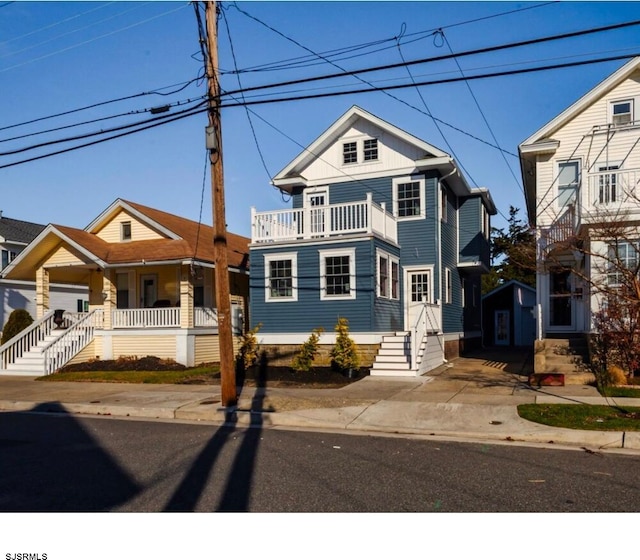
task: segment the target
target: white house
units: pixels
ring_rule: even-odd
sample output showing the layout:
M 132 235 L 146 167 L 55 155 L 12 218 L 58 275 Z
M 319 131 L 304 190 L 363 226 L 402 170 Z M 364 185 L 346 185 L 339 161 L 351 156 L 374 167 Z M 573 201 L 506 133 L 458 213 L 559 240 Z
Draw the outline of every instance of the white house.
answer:
M 603 304 L 596 285 L 607 280 L 605 257 L 614 240 L 605 238 L 603 225 L 622 222 L 633 228 L 640 224 L 640 146 L 640 57 L 631 60 L 520 144 L 521 169 L 530 224 L 536 228 L 538 240 L 537 301 L 537 326 L 538 354 L 545 345 L 545 339 L 571 338 L 574 342 L 567 345 L 581 346 L 576 339 L 592 331 L 592 316 Z M 637 243 L 623 246 L 619 240 L 615 246 L 632 260 L 637 257 Z M 543 359 L 536 362 L 536 370 L 560 370 L 559 365 Z

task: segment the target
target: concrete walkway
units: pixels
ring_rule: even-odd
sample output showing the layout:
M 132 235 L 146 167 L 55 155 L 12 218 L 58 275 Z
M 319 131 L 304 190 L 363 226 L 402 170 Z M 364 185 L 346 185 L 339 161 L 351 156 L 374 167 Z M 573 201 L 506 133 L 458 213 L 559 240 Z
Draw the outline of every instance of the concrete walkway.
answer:
M 410 434 L 455 439 L 501 442 L 525 442 L 555 446 L 576 446 L 594 450 L 640 450 L 640 432 L 583 431 L 548 427 L 526 421 L 518 416 L 516 406 L 523 403 L 558 403 L 621 404 L 625 406 L 640 406 L 640 399 L 603 399 L 594 387 L 578 386 L 531 388 L 527 383 L 530 364 L 525 351 L 481 351 L 476 355 L 458 359 L 421 378 L 368 377 L 340 389 L 276 388 L 242 388 L 236 411 L 226 411 L 220 405 L 220 387 L 213 385 L 150 385 L 113 383 L 37 382 L 31 376 L 0 376 L 0 410 L 11 411 L 66 412 L 76 414 L 221 423 L 231 421 L 240 426 L 259 424 L 264 427 L 289 427 L 374 433 Z

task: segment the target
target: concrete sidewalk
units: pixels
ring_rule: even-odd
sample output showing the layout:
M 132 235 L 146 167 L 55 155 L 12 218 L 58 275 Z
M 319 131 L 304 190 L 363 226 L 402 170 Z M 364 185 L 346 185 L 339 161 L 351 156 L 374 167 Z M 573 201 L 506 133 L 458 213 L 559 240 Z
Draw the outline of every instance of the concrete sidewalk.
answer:
M 290 427 L 375 433 L 407 434 L 482 441 L 518 442 L 585 447 L 591 450 L 640 450 L 640 432 L 583 431 L 548 427 L 526 421 L 518 416 L 516 406 L 523 403 L 568 403 L 611 404 L 614 400 L 601 398 L 594 387 L 578 386 L 533 388 L 527 385 L 529 366 L 525 353 L 482 352 L 475 356 L 460 358 L 421 378 L 368 377 L 340 389 L 274 388 L 241 388 L 237 410 L 230 412 L 221 408 L 220 387 L 213 385 L 151 385 L 112 383 L 36 382 L 32 376 L 0 376 L 0 411 L 19 411 L 60 412 L 61 406 L 67 413 L 219 423 L 232 422 L 239 426 Z M 625 406 L 640 406 L 640 399 L 616 399 Z

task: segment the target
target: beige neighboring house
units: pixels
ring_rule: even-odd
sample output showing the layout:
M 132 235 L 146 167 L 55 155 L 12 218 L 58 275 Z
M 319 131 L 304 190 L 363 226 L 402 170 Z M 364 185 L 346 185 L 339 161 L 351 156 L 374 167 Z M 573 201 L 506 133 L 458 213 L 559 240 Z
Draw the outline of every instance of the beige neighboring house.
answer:
M 154 356 L 173 359 L 188 366 L 219 361 L 215 294 L 213 234 L 212 227 L 119 198 L 84 229 L 50 224 L 18 255 L 2 273 L 4 279 L 36 281 L 37 318 L 32 327 L 0 348 L 0 369 L 3 373 L 50 374 L 67 363 L 98 359 L 113 359 L 123 356 Z M 248 249 L 249 239 L 228 232 L 227 244 L 232 308 L 232 323 L 236 345 L 244 329 L 248 304 L 249 278 Z M 88 286 L 88 304 L 82 312 L 51 309 L 49 288 L 52 283 Z
M 569 364 L 560 364 L 562 358 L 573 359 L 585 349 L 584 340 L 593 328 L 592 316 L 604 303 L 594 286 L 607 280 L 605 255 L 615 243 L 631 262 L 638 257 L 635 244 L 602 238 L 605 224 L 619 222 L 637 229 L 637 239 L 640 232 L 640 56 L 628 62 L 519 145 L 522 175 L 530 224 L 536 228 L 538 240 L 537 295 L 537 339 L 536 372 L 560 371 L 580 377 Z M 565 349 L 554 351 L 545 357 L 543 350 L 559 345 L 563 338 Z

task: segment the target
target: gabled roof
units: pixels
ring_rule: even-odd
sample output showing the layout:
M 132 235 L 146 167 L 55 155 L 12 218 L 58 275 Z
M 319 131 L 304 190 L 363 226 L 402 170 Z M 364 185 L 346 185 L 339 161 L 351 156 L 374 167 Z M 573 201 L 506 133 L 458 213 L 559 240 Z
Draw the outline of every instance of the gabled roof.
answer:
M 43 225 L 14 219 L 6 217 L 0 215 L 0 241 L 8 242 L 12 242 L 25 245 L 29 243 L 38 236 L 38 234 L 46 227 Z
M 84 230 L 55 224 L 48 225 L 33 242 L 13 260 L 1 275 L 9 277 L 24 274 L 23 268 L 32 268 L 61 242 L 67 243 L 86 263 L 94 263 L 103 268 L 114 266 L 193 261 L 205 264 L 213 264 L 215 260 L 213 243 L 214 235 L 213 227 L 132 202 L 118 199 Z M 95 233 L 116 214 L 120 209 L 124 209 L 163 234 L 165 238 L 146 240 L 110 243 L 102 239 Z M 228 264 L 230 268 L 244 271 L 248 270 L 249 239 L 232 233 L 227 233 L 227 248 Z
M 535 288 L 516 280 L 510 280 L 493 289 L 493 290 L 482 296 L 483 300 L 500 292 L 508 287 L 515 286 L 521 287 L 521 288 L 534 294 L 537 292 Z
M 443 175 L 449 175 L 447 181 L 458 195 L 469 194 L 470 189 L 461 173 L 457 164 L 449 154 L 376 116 L 359 107 L 354 105 L 340 117 L 311 144 L 273 178 L 272 184 L 284 191 L 291 192 L 294 185 L 304 184 L 306 181 L 303 176 L 304 170 L 323 152 L 334 143 L 360 119 L 367 121 L 387 134 L 394 136 L 402 141 L 415 147 L 424 155 L 416 162 L 416 168 L 428 168 L 437 169 Z
M 525 140 L 518 146 L 520 158 L 522 179 L 525 190 L 525 196 L 529 221 L 532 226 L 536 224 L 535 205 L 536 196 L 535 155 L 555 152 L 559 143 L 551 137 L 556 131 L 564 126 L 596 101 L 616 87 L 640 68 L 640 57 L 635 57 L 628 62 L 580 98 L 574 103 Z

